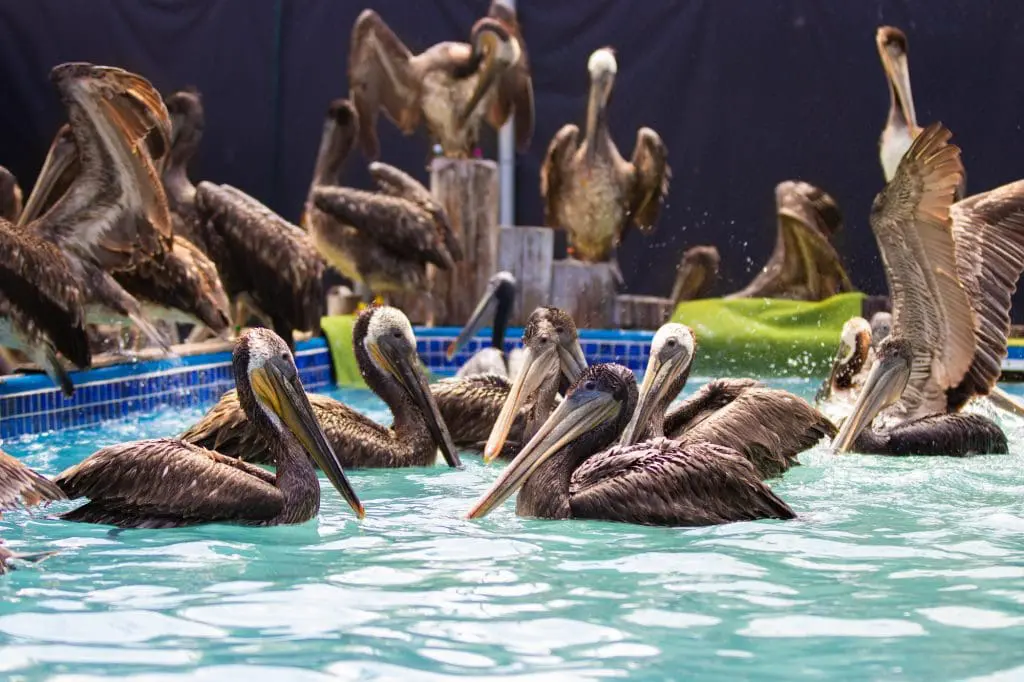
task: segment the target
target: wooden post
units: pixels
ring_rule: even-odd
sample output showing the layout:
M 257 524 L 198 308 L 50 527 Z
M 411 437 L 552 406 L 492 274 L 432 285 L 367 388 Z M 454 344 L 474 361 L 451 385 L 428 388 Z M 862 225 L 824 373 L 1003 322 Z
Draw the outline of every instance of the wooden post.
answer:
M 579 328 L 612 328 L 615 322 L 616 286 L 612 263 L 588 263 L 572 259 L 566 259 L 553 262 L 551 296 L 550 305 L 564 309 L 571 315 Z
M 618 295 L 616 301 L 616 325 L 623 329 L 635 329 L 656 330 L 669 319 L 674 307 L 671 299 L 651 296 L 627 295 Z
M 547 227 L 517 227 L 501 226 L 499 240 L 498 270 L 510 271 L 517 280 L 516 300 L 510 322 L 512 326 L 523 326 L 534 309 L 539 306 L 548 304 L 551 296 L 552 271 L 554 242 L 554 231 Z
M 486 288 L 489 279 L 497 270 L 499 181 L 497 164 L 491 160 L 473 159 L 454 159 L 438 157 L 431 161 L 431 192 L 447 212 L 450 223 L 462 246 L 464 259 L 447 272 L 428 266 L 433 303 L 433 323 L 440 325 L 461 326 L 466 322 Z

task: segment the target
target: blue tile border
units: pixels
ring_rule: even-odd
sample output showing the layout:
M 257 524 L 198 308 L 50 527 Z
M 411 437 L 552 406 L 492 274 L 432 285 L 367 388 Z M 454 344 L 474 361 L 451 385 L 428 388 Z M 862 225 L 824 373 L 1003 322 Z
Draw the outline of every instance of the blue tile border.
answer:
M 163 406 L 180 407 L 211 404 L 234 385 L 231 367 L 231 352 L 224 351 L 118 365 L 70 373 L 77 389 L 71 398 L 66 397 L 42 374 L 14 376 L 0 382 L 0 438 L 5 439 L 42 432 L 86 427 L 110 420 L 147 412 Z M 319 390 L 333 385 L 331 361 L 324 338 L 297 343 L 295 356 L 301 379 L 308 390 Z

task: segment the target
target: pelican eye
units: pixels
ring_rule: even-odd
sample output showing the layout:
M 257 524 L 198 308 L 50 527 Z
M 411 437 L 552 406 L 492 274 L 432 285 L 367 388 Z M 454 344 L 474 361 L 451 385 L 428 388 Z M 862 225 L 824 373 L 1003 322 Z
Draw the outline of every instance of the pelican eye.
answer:
M 591 391 L 595 391 L 597 388 L 596 382 L 592 380 L 588 380 L 583 386 L 584 390 Z
M 677 344 L 677 340 L 674 338 L 669 338 L 666 342 L 666 346 L 670 347 L 675 347 Z
M 556 333 L 560 335 L 564 333 L 564 328 L 562 327 L 558 327 L 555 329 Z
M 395 330 L 393 333 L 394 338 L 399 339 L 400 339 L 404 336 L 400 330 Z

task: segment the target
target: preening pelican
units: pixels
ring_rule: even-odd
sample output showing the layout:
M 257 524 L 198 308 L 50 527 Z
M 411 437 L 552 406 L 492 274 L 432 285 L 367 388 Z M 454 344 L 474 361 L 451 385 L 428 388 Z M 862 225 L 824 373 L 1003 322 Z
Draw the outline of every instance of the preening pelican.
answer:
M 702 245 L 689 248 L 685 251 L 677 268 L 677 273 L 670 298 L 676 304 L 684 301 L 701 299 L 709 296 L 716 283 L 718 277 L 720 264 L 720 256 L 716 247 L 712 245 Z
M 499 0 L 493 0 L 487 17 L 481 19 L 472 27 L 469 43 L 442 42 L 414 56 L 375 11 L 367 9 L 360 14 L 353 27 L 348 66 L 350 97 L 358 112 L 361 147 L 367 157 L 376 161 L 380 150 L 376 129 L 378 113 L 382 110 L 405 135 L 411 134 L 422 124 L 448 157 L 469 157 L 476 145 L 481 121 L 485 120 L 497 130 L 513 115 L 519 149 L 525 152 L 533 133 L 533 92 L 525 46 L 514 10 Z
M 521 516 L 555 519 L 596 519 L 648 525 L 699 526 L 760 519 L 793 519 L 796 513 L 761 481 L 751 465 L 739 452 L 707 442 L 688 444 L 661 438 L 630 445 L 611 446 L 623 431 L 637 402 L 636 380 L 629 368 L 604 363 L 586 369 L 561 403 L 468 514 L 470 518 L 482 518 L 519 489 L 515 512 Z
M 808 183 L 797 181 L 785 181 L 776 186 L 775 194 L 777 219 L 775 247 L 767 263 L 753 280 L 745 288 L 725 298 L 779 298 L 818 301 L 854 288 L 830 239 L 841 227 L 842 217 L 837 205 L 830 195 Z
M 685 385 L 695 356 L 696 345 L 694 332 L 683 324 L 669 323 L 660 328 L 652 341 L 651 353 L 640 392 L 639 402 L 622 434 L 621 443 L 631 445 L 646 439 L 665 436 L 684 444 L 712 443 L 738 452 L 750 461 L 758 475 L 763 478 L 779 476 L 797 463 L 797 455 L 820 441 L 823 437 L 835 435 L 835 428 L 830 421 L 800 398 L 785 391 L 769 388 L 749 379 L 729 379 L 712 382 L 666 415 L 669 406 Z
M 86 504 L 62 515 L 61 519 L 131 528 L 165 528 L 216 522 L 262 525 L 299 524 L 316 516 L 320 505 L 320 486 L 311 457 L 358 516 L 364 517 L 363 507 L 345 475 L 341 463 L 320 428 L 302 386 L 294 360 L 284 341 L 270 330 L 259 328 L 246 331 L 236 343 L 232 362 L 240 403 L 271 451 L 277 467 L 276 474 L 219 453 L 170 438 L 138 441 L 106 447 L 59 475 L 54 482 L 70 499 L 89 498 Z
M 862 317 L 856 316 L 848 320 L 844 325 L 841 332 L 840 341 L 829 376 L 823 383 L 816 396 L 817 406 L 834 418 L 847 415 L 862 388 L 875 361 L 874 349 L 876 345 L 871 324 Z M 886 313 L 880 313 L 871 319 L 876 320 L 878 315 L 890 315 Z M 883 323 L 879 317 L 880 332 Z
M 448 347 L 445 354 L 449 360 L 491 320 L 491 346 L 481 349 L 456 371 L 457 378 L 480 374 L 494 374 L 513 378 L 517 375 L 522 363 L 523 351 L 518 347 L 506 356 L 504 348 L 506 328 L 514 306 L 517 283 L 515 277 L 509 271 L 502 271 L 492 276 L 484 293 L 475 309 L 455 340 Z
M 457 451 L 419 364 L 413 332 L 407 317 L 398 309 L 387 307 L 369 307 L 361 313 L 353 329 L 353 341 L 357 362 L 365 382 L 391 409 L 394 419 L 393 427 L 385 427 L 344 404 L 325 396 L 309 395 L 310 407 L 344 468 L 434 466 L 439 448 L 448 466 L 455 467 L 461 465 Z M 258 427 L 243 409 L 238 391 L 227 392 L 204 417 L 181 436 L 184 441 L 251 462 L 272 464 L 274 452 Z
M 892 332 L 876 349 L 877 359 L 852 412 L 833 443 L 838 453 L 853 450 L 882 454 L 932 454 L 958 456 L 981 452 L 1007 452 L 1006 438 L 998 426 L 983 417 L 958 412 L 972 397 L 989 394 L 999 377 L 1010 326 L 1010 298 L 1024 265 L 1024 180 L 953 203 L 961 177 L 960 149 L 948 143 L 952 134 L 938 122 L 919 133 L 900 162 L 895 175 L 874 201 L 870 221 L 882 256 L 893 304 Z M 880 423 L 877 431 L 870 427 L 877 414 Z
M 463 258 L 461 247 L 443 208 L 423 185 L 395 167 L 378 162 L 370 163 L 369 171 L 380 191 L 370 192 L 338 185 L 340 169 L 355 140 L 359 123 L 354 107 L 346 100 L 335 100 L 329 107 L 303 220 L 320 254 L 346 278 L 364 285 L 374 296 L 396 292 L 422 292 L 427 286 L 426 265 L 430 263 L 446 271 Z
M 610 134 L 607 123 L 607 106 L 617 72 L 617 63 L 612 48 L 600 48 L 589 57 L 588 66 L 591 83 L 583 142 L 577 124 L 565 124 L 551 140 L 541 171 L 541 194 L 544 199 L 546 225 L 567 230 L 572 257 L 591 262 L 610 261 L 630 222 L 646 234 L 653 230 L 669 187 L 671 172 L 667 163 L 667 150 L 658 133 L 647 127 L 639 128 L 631 161 L 623 160 Z

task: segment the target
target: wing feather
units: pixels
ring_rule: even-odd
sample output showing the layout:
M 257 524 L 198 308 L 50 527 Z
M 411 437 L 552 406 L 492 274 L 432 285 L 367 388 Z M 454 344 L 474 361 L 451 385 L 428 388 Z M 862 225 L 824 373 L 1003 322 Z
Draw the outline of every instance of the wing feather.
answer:
M 662 205 L 668 193 L 671 175 L 671 170 L 667 162 L 667 148 L 657 132 L 647 127 L 643 127 L 638 130 L 631 163 L 634 174 L 634 178 L 629 208 L 633 223 L 644 233 L 650 233 L 654 228 L 659 216 Z
M 568 171 L 567 167 L 578 148 L 579 128 L 574 124 L 566 124 L 555 134 L 550 143 L 540 172 L 540 191 L 545 203 L 544 216 L 546 225 L 553 227 L 561 227 L 562 216 L 561 203 L 564 199 L 565 184 Z
M 17 459 L 0 450 L 0 511 L 13 509 L 20 505 L 33 506 L 42 503 L 66 498 L 62 490 L 56 485 L 41 475 L 32 470 Z

